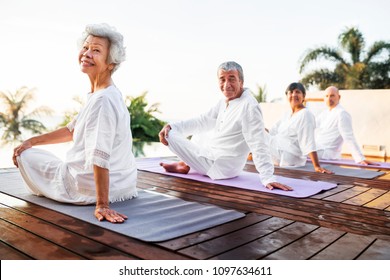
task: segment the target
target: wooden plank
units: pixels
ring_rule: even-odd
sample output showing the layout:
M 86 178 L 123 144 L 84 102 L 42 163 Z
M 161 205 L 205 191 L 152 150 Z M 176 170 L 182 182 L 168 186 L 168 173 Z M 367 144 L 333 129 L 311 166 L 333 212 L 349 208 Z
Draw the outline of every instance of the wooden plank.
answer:
M 0 242 L 0 260 L 30 260 L 31 258 L 25 254 L 13 248 L 2 242 Z
M 254 260 L 252 259 L 260 259 L 267 255 L 272 253 L 301 238 L 318 227 L 313 225 L 297 222 L 295 222 L 266 235 L 262 236 L 257 239 L 237 248 L 235 248 L 224 253 L 216 256 L 212 259 L 224 260 L 237 259 L 247 260 L 246 259 Z
M 390 241 L 388 240 L 383 240 L 377 239 L 370 247 L 357 258 L 359 260 L 390 260 Z
M 343 202 L 353 197 L 365 192 L 369 190 L 369 188 L 367 187 L 356 186 L 352 188 L 336 194 L 325 198 L 323 199 L 325 200 L 337 202 Z
M 380 189 L 369 189 L 369 190 L 361 194 L 351 198 L 344 201 L 343 202 L 343 203 L 355 205 L 364 205 L 379 197 L 388 191 Z
M 24 252 L 25 254 L 34 259 L 47 260 L 69 260 L 86 259 L 81 256 L 74 253 L 64 248 L 46 240 L 12 224 L 0 219 L 0 240 L 17 250 Z
M 387 172 L 386 174 L 380 177 L 382 180 L 390 180 L 390 172 Z
M 175 195 L 179 194 L 181 198 L 187 198 L 187 193 L 190 194 L 191 199 L 198 199 L 200 195 L 215 198 L 222 198 L 218 194 L 217 190 L 224 193 L 224 201 L 228 200 L 232 202 L 231 207 L 236 205 L 245 206 L 244 210 L 248 211 L 297 220 L 304 222 L 316 224 L 323 226 L 332 226 L 331 223 L 337 223 L 332 227 L 337 228 L 342 227 L 341 230 L 348 231 L 348 223 L 351 224 L 353 232 L 367 235 L 368 231 L 361 231 L 360 228 L 368 229 L 372 223 L 380 222 L 384 227 L 385 232 L 388 232 L 387 224 L 388 218 L 383 212 L 375 211 L 374 218 L 370 217 L 372 211 L 366 208 L 345 206 L 332 202 L 325 203 L 321 201 L 313 199 L 297 199 L 281 196 L 250 191 L 243 192 L 238 196 L 232 190 L 228 191 L 224 187 L 208 184 L 203 184 L 202 188 L 193 185 L 192 181 L 183 187 L 181 182 L 186 180 L 171 177 L 168 181 L 157 181 L 150 183 L 159 191 L 162 189 L 168 189 L 170 194 Z M 345 216 L 350 216 L 354 219 L 345 223 Z M 146 176 L 153 178 L 154 174 L 150 173 Z M 363 227 L 359 224 L 364 222 Z M 217 200 L 212 202 L 218 204 Z M 382 231 L 376 227 L 375 230 Z M 176 191 L 171 192 L 172 188 Z
M 388 192 L 386 193 L 372 201 L 364 205 L 364 206 L 373 208 L 378 209 L 385 209 L 390 206 L 390 192 Z
M 390 238 L 390 230 L 387 225 L 389 217 L 384 212 L 373 209 L 363 208 L 359 206 L 351 206 L 329 201 L 325 203 L 319 200 L 311 199 L 295 199 L 281 196 L 266 194 L 258 194 L 258 192 L 249 191 L 239 192 L 248 194 L 245 198 L 241 195 L 244 200 L 238 199 L 236 195 L 225 190 L 226 188 L 220 186 L 204 184 L 201 188 L 194 187 L 192 181 L 182 187 L 177 187 L 176 179 L 171 178 L 166 180 L 162 183 L 158 181 L 151 183 L 159 190 L 165 188 L 178 190 L 168 194 L 179 195 L 182 199 L 188 196 L 182 192 L 206 195 L 209 190 L 212 190 L 212 195 L 218 197 L 217 188 L 226 195 L 232 195 L 235 199 L 233 205 L 245 205 L 245 210 L 284 218 L 336 229 L 343 231 L 349 231 L 354 233 L 381 237 L 382 238 Z M 146 176 L 154 177 L 154 173 L 150 173 Z M 197 196 L 191 195 L 191 199 L 197 199 Z M 178 181 L 186 181 L 183 178 Z M 297 212 L 297 209 L 305 210 Z M 305 204 L 304 209 L 302 205 Z
M 163 242 L 157 243 L 160 246 L 174 250 L 184 249 L 184 248 L 222 236 L 230 233 L 245 227 L 247 227 L 267 219 L 272 218 L 269 216 L 256 214 L 254 213 L 249 213 L 243 218 L 209 229 L 207 229 L 201 232 L 198 232 L 181 237 Z
M 321 256 L 330 258 L 332 250 L 345 250 L 348 254 L 342 258 L 362 256 L 369 253 L 369 249 L 376 254 L 375 259 L 387 254 L 369 246 L 361 248 L 366 240 L 375 240 L 390 241 L 390 229 L 388 225 L 390 212 L 373 208 L 363 207 L 358 204 L 346 204 L 322 199 L 330 196 L 328 192 L 321 194 L 317 197 L 298 199 L 228 187 L 186 180 L 145 172 L 139 172 L 139 186 L 193 201 L 204 202 L 251 213 L 246 218 L 172 240 L 155 244 L 144 242 L 118 234 L 47 209 L 1 194 L 0 201 L 34 219 L 41 220 L 48 224 L 58 225 L 64 231 L 99 244 L 138 258 L 149 259 L 180 259 L 229 258 L 228 254 L 232 252 L 235 259 L 246 259 L 246 255 L 252 258 L 272 258 L 280 254 L 282 259 L 289 259 L 295 246 L 299 252 L 299 258 L 305 258 Z M 327 176 L 326 178 L 342 184 L 343 192 L 356 187 L 367 188 L 366 195 L 371 189 L 390 190 L 390 182 L 383 180 L 363 180 L 342 176 Z M 335 241 L 323 241 L 327 234 L 319 235 L 318 245 L 313 237 L 316 231 L 324 230 L 324 226 L 331 232 L 335 231 L 359 233 L 355 241 L 347 240 L 352 233 L 347 233 Z M 266 232 L 270 227 L 264 226 L 263 235 L 258 227 L 257 234 L 252 230 L 271 219 L 283 219 L 289 222 Z M 324 174 L 291 172 L 287 177 L 326 181 Z M 3 243 L 6 248 L 11 248 L 17 252 L 20 251 L 7 243 Z M 261 239 L 268 241 L 269 247 L 262 252 L 260 251 L 267 243 Z M 24 227 L 22 220 L 13 220 L 19 225 Z M 340 188 L 336 190 L 330 195 L 341 194 Z M 359 195 L 353 194 L 346 201 Z M 61 243 L 49 236 L 53 242 Z M 353 248 L 347 247 L 348 241 Z M 365 237 L 361 243 L 359 237 Z M 30 242 L 27 238 L 23 242 Z
M 321 192 L 317 194 L 310 197 L 311 198 L 318 199 L 322 199 L 333 195 L 344 191 L 346 190 L 354 187 L 354 185 L 337 185 L 337 187 L 323 192 Z
M 102 259 L 106 260 L 113 259 L 137 259 L 132 256 L 100 243 L 80 235 L 67 230 L 61 227 L 60 224 L 56 225 L 23 213 L 14 209 L 6 207 L 1 207 L 1 218 L 6 221 L 26 230 L 57 245 L 65 248 L 87 259 L 96 259 L 94 260 Z
M 355 259 L 367 248 L 374 242 L 375 238 L 367 236 L 353 234 L 351 233 L 347 233 L 314 256 L 310 259 L 319 260 L 351 260 Z
M 258 238 L 269 234 L 294 222 L 292 221 L 274 217 L 256 224 L 239 230 L 229 234 L 223 236 L 219 238 L 214 239 L 189 247 L 179 251 L 184 254 L 198 259 L 207 259 L 220 254 L 224 252 L 241 246 Z
M 155 246 L 151 243 L 143 242 L 111 231 L 92 224 L 88 223 L 82 221 L 52 210 L 0 193 L 0 203 L 16 209 L 30 215 L 49 222 L 53 224 L 60 224 L 64 228 L 101 243 L 117 249 L 141 259 L 158 260 L 179 260 L 190 259 L 187 257 L 182 255 L 160 247 Z
M 298 240 L 279 250 L 263 258 L 264 259 L 273 260 L 280 259 L 301 260 L 305 260 L 310 258 L 318 252 L 342 236 L 344 232 L 336 230 L 320 227 L 309 233 Z

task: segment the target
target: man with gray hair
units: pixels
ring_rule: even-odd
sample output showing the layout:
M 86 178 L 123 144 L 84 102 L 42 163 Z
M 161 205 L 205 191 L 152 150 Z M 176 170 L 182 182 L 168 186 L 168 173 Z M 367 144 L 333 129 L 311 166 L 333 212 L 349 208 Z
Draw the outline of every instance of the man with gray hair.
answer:
M 166 124 L 159 134 L 160 140 L 163 144 L 168 146 L 172 152 L 180 158 L 181 162 L 165 163 L 160 163 L 167 172 L 187 174 L 191 168 L 201 174 L 209 176 L 213 180 L 232 178 L 238 176 L 245 166 L 248 154 L 251 153 L 262 184 L 270 189 L 276 188 L 284 190 L 293 190 L 289 186 L 279 183 L 274 175 L 274 168 L 271 158 L 270 151 L 266 137 L 263 119 L 261 110 L 257 102 L 248 89 L 243 88 L 244 77 L 242 67 L 235 62 L 230 61 L 221 64 L 218 69 L 219 86 L 224 96 L 218 103 L 207 112 L 197 117 L 183 121 Z M 201 144 L 191 141 L 186 137 L 210 131 L 211 137 Z

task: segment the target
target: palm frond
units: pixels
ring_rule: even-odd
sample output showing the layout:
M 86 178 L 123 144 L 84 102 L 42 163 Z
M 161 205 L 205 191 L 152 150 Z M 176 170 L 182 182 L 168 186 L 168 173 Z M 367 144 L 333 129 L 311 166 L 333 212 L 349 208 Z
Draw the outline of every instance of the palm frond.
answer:
M 337 63 L 344 64 L 348 64 L 343 58 L 339 51 L 337 49 L 329 47 L 324 46 L 317 49 L 312 49 L 308 50 L 301 61 L 300 69 L 300 73 L 302 73 L 307 66 L 312 62 L 316 61 L 320 59 L 324 59 L 332 61 Z
M 26 87 L 21 87 L 13 93 L 4 91 L 0 92 L 0 99 L 4 100 L 5 109 L 5 113 L 1 113 L 0 121 L 3 127 L 3 131 L 2 140 L 5 142 L 12 142 L 21 140 L 22 133 L 21 129 L 28 130 L 32 131 L 34 134 L 43 132 L 45 129 L 44 125 L 38 121 L 33 119 L 33 116 L 42 113 L 49 113 L 50 109 L 45 107 L 41 107 L 34 110 L 30 113 L 26 115 L 27 108 L 30 103 L 33 99 L 34 95 L 34 89 L 30 89 Z
M 307 66 L 312 62 L 322 59 L 335 63 L 335 67 L 331 70 L 327 69 L 323 69 L 315 70 L 307 74 L 302 78 L 302 82 L 306 85 L 318 85 L 321 89 L 331 84 L 343 89 L 380 88 L 386 88 L 390 87 L 389 83 L 390 77 L 390 42 L 380 41 L 374 43 L 368 50 L 365 57 L 363 57 L 364 53 L 365 41 L 362 33 L 354 26 L 343 31 L 338 37 L 340 49 L 325 46 L 315 49 L 309 49 L 304 55 L 300 65 L 300 73 L 302 74 L 305 70 L 309 70 Z M 351 60 L 347 59 L 349 54 Z
M 365 46 L 365 41 L 363 35 L 358 28 L 354 27 L 349 27 L 351 28 L 346 28 L 344 32 L 342 32 L 339 36 L 339 40 L 340 44 L 344 50 L 345 50 L 351 55 L 352 63 L 354 64 L 360 62 L 360 59 Z
M 331 71 L 327 69 L 318 69 L 320 70 L 315 70 L 305 75 L 300 81 L 303 84 L 307 87 L 311 85 L 316 85 L 322 90 L 326 88 L 331 85 L 334 85 L 339 87 L 343 82 L 338 75 Z
M 381 41 L 377 41 L 369 48 L 367 52 L 366 57 L 363 61 L 365 64 L 369 64 L 373 59 L 381 55 L 382 53 L 387 51 L 389 56 L 390 52 L 390 42 Z

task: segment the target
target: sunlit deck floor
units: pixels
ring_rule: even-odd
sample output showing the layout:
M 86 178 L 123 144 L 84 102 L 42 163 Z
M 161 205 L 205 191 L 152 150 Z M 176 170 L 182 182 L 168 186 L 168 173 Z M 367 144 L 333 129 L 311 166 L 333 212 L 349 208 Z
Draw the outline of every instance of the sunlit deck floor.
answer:
M 161 243 L 149 243 L 126 237 L 122 235 L 13 197 L 0 192 L 0 255 L 2 260 L 9 259 L 151 259 L 155 260 L 174 259 L 364 259 L 390 259 L 390 181 L 381 178 L 370 180 L 300 171 L 285 170 L 276 168 L 276 175 L 296 178 L 327 181 L 338 183 L 338 188 L 304 199 L 300 199 L 204 183 L 141 171 L 138 177 L 138 188 L 152 190 L 193 201 L 212 204 L 247 213 L 246 217 L 235 221 Z M 248 163 L 246 170 L 254 172 L 254 167 Z

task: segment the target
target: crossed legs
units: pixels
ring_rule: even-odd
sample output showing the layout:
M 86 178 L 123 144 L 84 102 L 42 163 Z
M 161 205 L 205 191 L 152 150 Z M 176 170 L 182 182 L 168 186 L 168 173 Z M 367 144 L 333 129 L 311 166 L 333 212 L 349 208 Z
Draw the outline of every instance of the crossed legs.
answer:
M 167 172 L 186 174 L 192 169 L 196 171 L 201 174 L 206 175 L 209 170 L 213 165 L 213 161 L 201 155 L 200 151 L 201 149 L 200 147 L 189 140 L 179 133 L 171 130 L 167 139 L 169 144 L 168 146 L 173 153 L 178 156 L 181 160 L 180 162 L 166 163 L 159 163 Z

